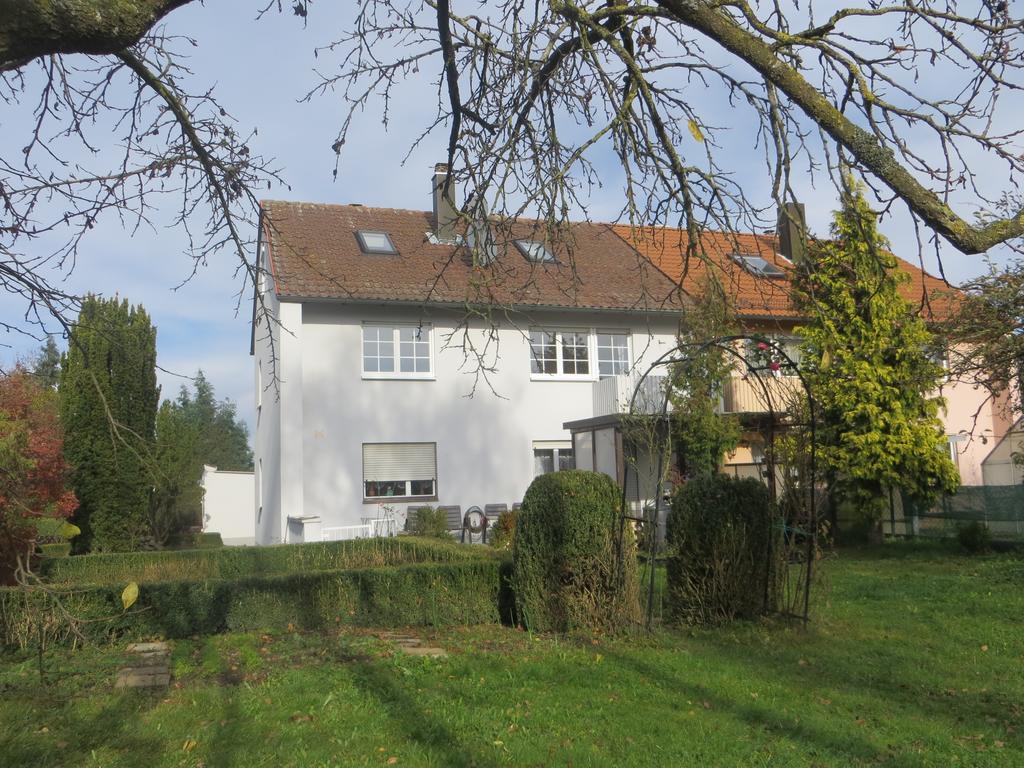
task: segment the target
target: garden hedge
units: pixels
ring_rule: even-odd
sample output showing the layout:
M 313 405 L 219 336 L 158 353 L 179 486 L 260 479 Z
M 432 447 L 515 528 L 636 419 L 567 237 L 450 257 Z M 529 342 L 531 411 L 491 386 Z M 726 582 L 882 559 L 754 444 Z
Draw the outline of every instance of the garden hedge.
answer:
M 766 486 L 753 478 L 737 479 L 721 474 L 693 478 L 676 490 L 667 522 L 666 536 L 668 545 L 666 606 L 669 619 L 680 623 L 703 624 L 729 620 L 737 617 L 752 618 L 773 609 L 777 601 L 779 581 L 785 565 L 779 562 L 783 548 L 772 538 L 779 536 L 775 509 Z
M 466 562 L 437 563 L 198 581 L 170 581 L 141 584 L 137 601 L 127 612 L 121 606 L 121 586 L 93 586 L 70 590 L 62 601 L 71 614 L 84 621 L 79 628 L 89 642 L 105 642 L 117 639 L 179 638 L 238 630 L 314 629 L 337 626 L 369 626 L 387 628 L 495 623 L 503 619 L 502 606 L 510 605 L 507 589 L 508 564 L 493 558 Z M 0 590 L 0 640 L 4 645 L 25 647 L 37 641 L 41 622 L 49 642 L 63 643 L 74 639 L 60 613 L 43 593 L 10 588 Z
M 448 563 L 470 562 L 490 556 L 486 550 L 460 546 L 452 542 L 404 537 L 253 547 L 243 547 L 85 555 L 63 558 L 44 559 L 40 572 L 50 583 L 85 585 L 122 585 L 130 581 L 141 583 L 219 579 L 233 579 L 274 574 L 301 573 L 431 562 Z
M 538 476 L 526 492 L 517 521 L 513 549 L 512 588 L 518 620 L 528 629 L 538 631 L 569 631 L 579 629 L 612 630 L 635 624 L 640 618 L 635 548 L 632 526 L 625 525 L 620 508 L 621 492 L 612 480 L 604 474 L 579 470 L 569 470 Z

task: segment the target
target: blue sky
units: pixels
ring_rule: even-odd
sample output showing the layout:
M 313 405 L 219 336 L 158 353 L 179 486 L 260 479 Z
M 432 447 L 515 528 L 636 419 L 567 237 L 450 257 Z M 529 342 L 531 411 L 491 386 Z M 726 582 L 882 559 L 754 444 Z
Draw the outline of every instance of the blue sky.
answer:
M 193 36 L 199 45 L 190 51 L 195 87 L 214 85 L 221 101 L 243 128 L 258 127 L 253 151 L 276 159 L 290 188 L 278 185 L 262 194 L 270 198 L 429 209 L 429 174 L 434 162 L 445 159 L 445 134 L 430 137 L 402 165 L 400 161 L 434 109 L 436 95 L 427 73 L 397 89 L 388 130 L 383 130 L 379 103 L 359 116 L 345 150 L 337 181 L 331 180 L 335 154 L 331 149 L 343 112 L 339 99 L 320 96 L 305 104 L 298 99 L 316 83 L 314 66 L 330 67 L 329 57 L 314 58 L 313 47 L 328 43 L 349 25 L 354 3 L 315 4 L 307 27 L 288 13 L 255 20 L 255 3 L 236 1 L 187 6 L 168 17 L 168 32 Z M 159 213 L 156 228 L 130 232 L 113 216 L 97 222 L 66 285 L 74 292 L 116 293 L 146 307 L 158 329 L 158 360 L 164 396 L 174 396 L 184 377 L 202 367 L 220 395 L 237 402 L 241 416 L 251 425 L 254 403 L 252 364 L 249 354 L 249 302 L 238 295 L 245 287 L 230 253 L 204 266 L 193 279 L 177 288 L 193 269 L 183 233 L 161 225 Z M 609 157 L 600 161 L 606 183 L 590 198 L 589 215 L 594 220 L 612 220 L 622 204 L 616 161 Z M 764 161 L 749 149 L 750 137 L 741 129 L 720 134 L 728 152 L 736 154 L 733 166 L 754 168 L 746 188 L 754 196 L 765 194 L 768 180 L 758 177 Z M 825 178 L 816 190 L 805 181 L 799 194 L 807 204 L 811 231 L 825 232 L 837 197 Z M 897 251 L 915 259 L 917 248 L 909 219 L 896 217 L 882 223 Z M 946 247 L 943 258 L 947 276 L 955 282 L 980 273 L 984 266 L 979 257 L 965 257 Z M 31 354 L 39 344 L 23 336 L 0 334 L 0 365 Z M 25 109 L 0 104 L 0 132 L 10 135 L 24 126 Z M 707 105 L 707 122 L 729 127 L 732 117 L 725 102 Z M 0 297 L 0 316 L 11 320 L 24 310 L 9 297 Z M 164 220 L 171 215 L 175 200 L 167 198 Z

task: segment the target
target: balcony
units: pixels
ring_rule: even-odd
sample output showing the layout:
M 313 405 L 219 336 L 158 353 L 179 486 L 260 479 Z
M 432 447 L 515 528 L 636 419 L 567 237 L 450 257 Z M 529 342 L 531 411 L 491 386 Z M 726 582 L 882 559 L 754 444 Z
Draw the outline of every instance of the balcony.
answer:
M 593 415 L 597 417 L 615 414 L 625 414 L 630 412 L 630 403 L 640 378 L 640 374 L 623 374 L 606 378 L 596 382 L 593 387 Z M 662 376 L 648 375 L 642 382 L 635 398 L 633 412 L 637 414 L 659 414 L 663 408 L 666 377 Z M 669 412 L 673 408 L 669 403 Z
M 722 412 L 733 414 L 766 414 L 771 412 L 782 413 L 788 411 L 794 400 L 804 398 L 803 389 L 799 378 L 794 376 L 778 376 L 764 375 L 759 379 L 752 375 L 748 377 L 732 376 L 724 385 L 722 401 Z

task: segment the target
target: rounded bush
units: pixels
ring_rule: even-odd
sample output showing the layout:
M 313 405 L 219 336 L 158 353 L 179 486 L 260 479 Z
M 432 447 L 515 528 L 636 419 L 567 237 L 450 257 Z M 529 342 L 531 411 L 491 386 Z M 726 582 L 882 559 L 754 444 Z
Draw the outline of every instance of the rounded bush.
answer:
M 989 528 L 984 522 L 978 521 L 974 521 L 958 528 L 957 538 L 961 546 L 968 552 L 974 554 L 986 552 L 991 548 L 992 540 L 992 536 Z
M 569 470 L 538 476 L 526 492 L 517 521 L 513 549 L 512 585 L 518 621 L 531 631 L 569 631 L 579 629 L 613 630 L 637 623 L 640 617 L 635 549 L 632 527 L 623 519 L 620 508 L 621 492 L 610 478 L 604 474 L 578 470 Z
M 775 517 L 767 486 L 751 478 L 741 479 L 715 474 L 695 478 L 678 488 L 674 496 L 666 531 L 669 554 L 667 562 L 667 614 L 672 621 L 695 624 L 713 623 L 738 617 L 751 618 L 771 610 L 776 601 L 778 584 L 785 566 L 779 560 L 782 548 L 773 541 L 778 532 L 773 525 Z

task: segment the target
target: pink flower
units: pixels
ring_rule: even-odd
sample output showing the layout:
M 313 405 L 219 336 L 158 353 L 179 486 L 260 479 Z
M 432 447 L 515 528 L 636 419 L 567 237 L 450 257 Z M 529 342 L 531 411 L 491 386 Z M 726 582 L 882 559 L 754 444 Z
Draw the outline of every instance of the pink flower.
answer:
M 771 361 L 769 364 L 769 368 L 773 371 L 779 371 L 781 367 L 780 363 L 776 361 Z
M 767 343 L 763 341 L 759 341 L 757 344 L 757 349 L 761 351 L 766 351 L 769 347 Z

